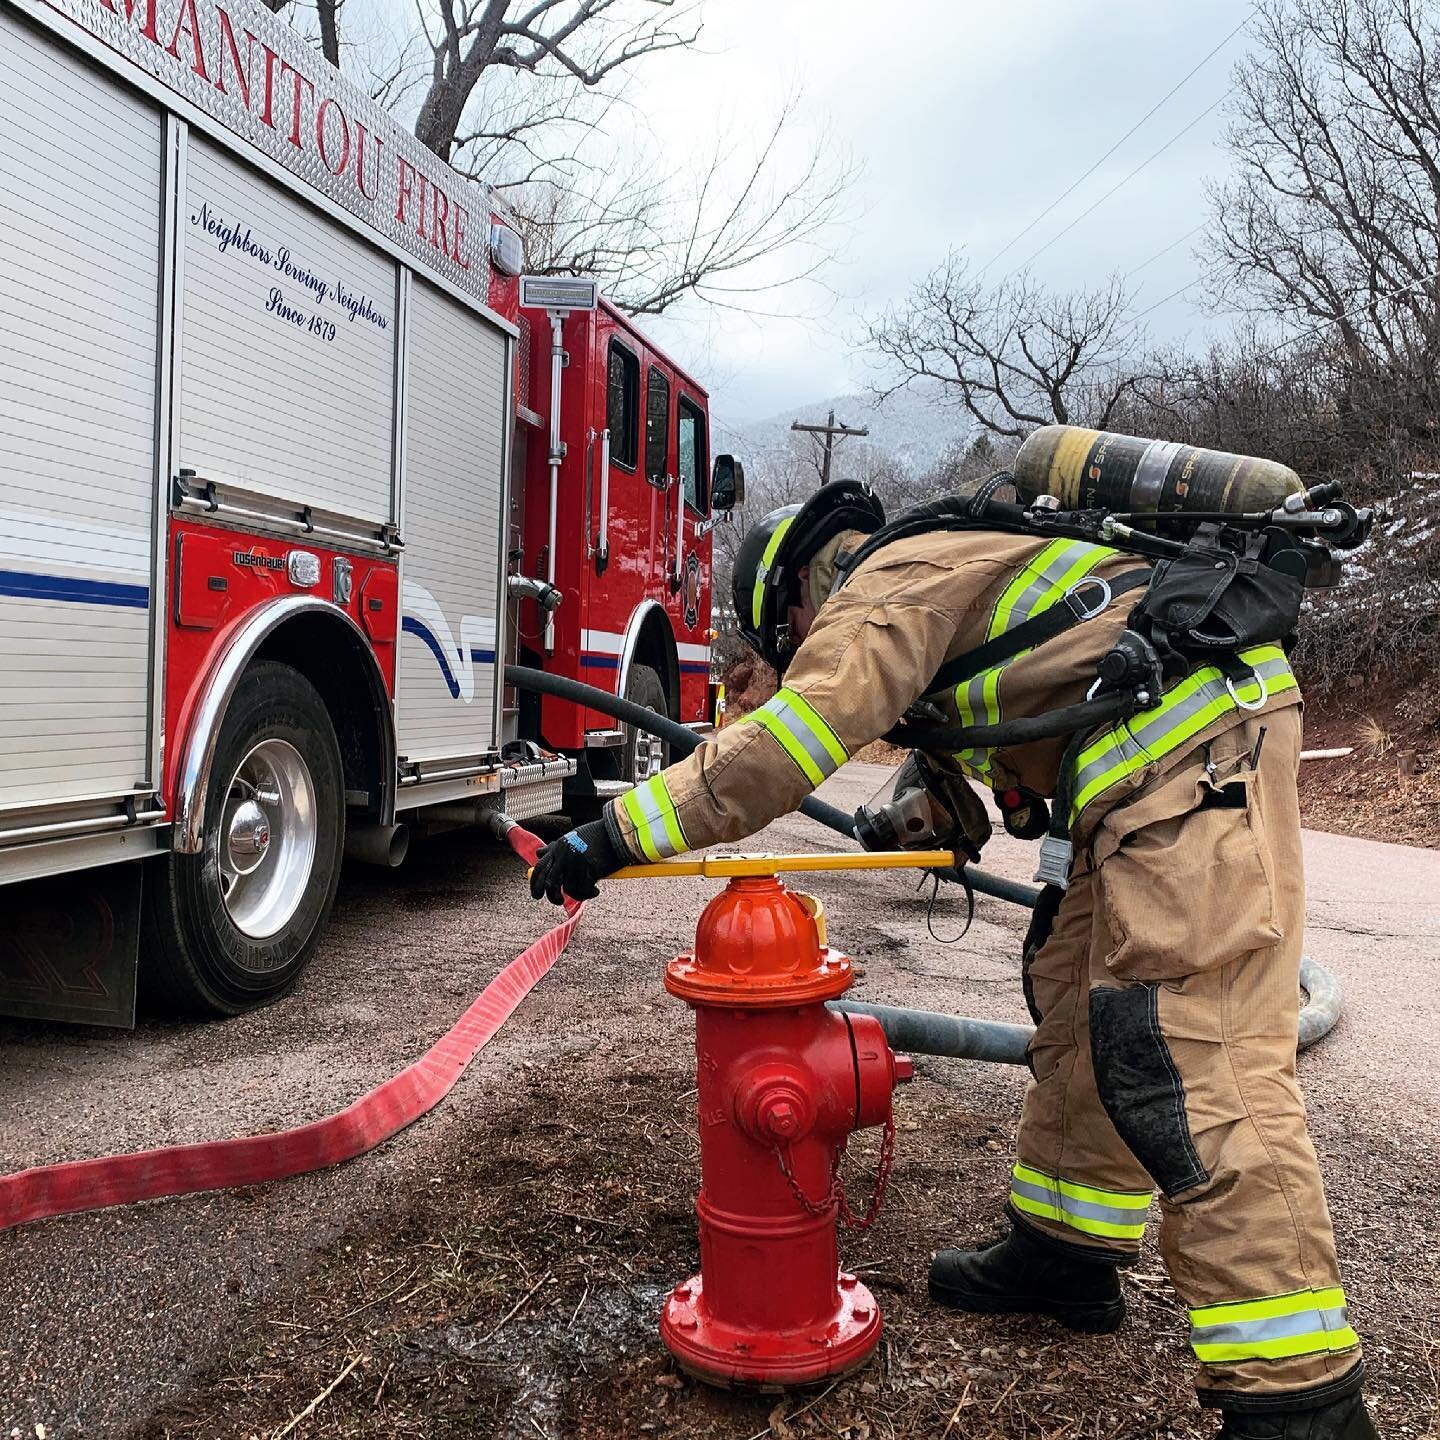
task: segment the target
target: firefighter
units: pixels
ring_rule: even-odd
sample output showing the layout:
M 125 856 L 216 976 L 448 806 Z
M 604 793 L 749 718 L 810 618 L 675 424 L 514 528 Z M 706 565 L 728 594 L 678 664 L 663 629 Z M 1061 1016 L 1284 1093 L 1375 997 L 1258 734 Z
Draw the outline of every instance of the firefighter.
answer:
M 1159 1189 L 1161 1255 L 1189 1313 L 1201 1402 L 1223 1412 L 1221 1436 L 1241 1440 L 1358 1440 L 1376 1435 L 1360 1394 L 1363 1366 L 1338 1275 L 1331 1224 L 1294 1070 L 1303 900 L 1297 778 L 1301 698 L 1281 647 L 1247 654 L 1257 680 L 1249 689 L 1204 666 L 1168 686 L 1157 704 L 1086 739 L 1072 787 L 1074 859 L 1065 889 L 1049 888 L 1026 940 L 1025 989 L 1037 1025 L 1007 1209 L 1009 1234 L 986 1250 L 942 1250 L 930 1265 L 931 1297 L 960 1311 L 1044 1313 L 1081 1332 L 1113 1332 L 1126 1313 L 1117 1270 L 1137 1259 L 1155 1189 Z M 783 678 L 775 697 L 545 849 L 531 881 L 535 896 L 588 898 L 615 868 L 746 837 L 793 808 L 862 746 L 892 730 L 945 662 L 989 644 L 1059 603 L 1084 618 L 1047 643 L 1004 659 L 954 688 L 941 707 L 952 725 L 1037 715 L 1084 700 L 1139 595 L 1135 556 L 1079 541 L 972 530 L 919 532 L 882 545 L 847 572 L 846 561 L 883 523 L 883 510 L 864 486 L 841 481 L 770 515 L 746 535 L 735 564 L 734 601 L 745 637 Z M 1055 796 L 1065 741 L 1061 738 L 927 758 L 963 848 L 976 855 L 990 827 L 967 775 L 1007 795 Z

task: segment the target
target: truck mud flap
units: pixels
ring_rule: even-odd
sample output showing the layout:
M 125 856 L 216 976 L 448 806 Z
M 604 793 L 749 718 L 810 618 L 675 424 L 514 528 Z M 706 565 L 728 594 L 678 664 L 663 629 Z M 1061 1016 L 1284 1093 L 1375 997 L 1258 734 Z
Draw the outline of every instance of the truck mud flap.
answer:
M 0 1014 L 16 1017 L 129 1028 L 135 1024 L 140 902 L 144 866 L 128 863 L 0 888 Z

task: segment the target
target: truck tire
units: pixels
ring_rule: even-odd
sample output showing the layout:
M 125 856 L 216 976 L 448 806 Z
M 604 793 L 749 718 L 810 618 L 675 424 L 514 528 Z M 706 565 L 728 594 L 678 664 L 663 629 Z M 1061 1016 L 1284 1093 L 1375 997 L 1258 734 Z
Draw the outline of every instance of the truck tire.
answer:
M 334 726 L 316 689 L 293 666 L 267 661 L 254 664 L 240 679 L 221 725 L 206 799 L 204 849 L 199 855 L 170 854 L 154 862 L 146 887 L 145 928 L 139 975 L 141 1002 L 151 1011 L 214 1017 L 237 1015 L 275 1000 L 293 987 L 309 961 L 332 906 L 340 872 L 345 832 L 343 773 Z
M 620 778 L 634 784 L 642 783 L 670 763 L 670 743 L 644 733 L 634 726 L 622 725 L 625 738 L 620 754 Z M 657 672 L 649 666 L 634 664 L 630 668 L 623 698 L 647 708 L 664 717 L 670 714 L 664 687 Z

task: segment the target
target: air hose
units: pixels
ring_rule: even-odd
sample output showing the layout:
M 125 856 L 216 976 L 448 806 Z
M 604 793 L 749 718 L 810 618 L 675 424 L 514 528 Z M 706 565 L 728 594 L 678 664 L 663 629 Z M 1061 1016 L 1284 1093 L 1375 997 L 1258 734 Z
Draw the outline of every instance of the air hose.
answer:
M 909 1052 L 1025 1064 L 1024 1047 L 1031 1033 L 1027 1027 L 854 1002 L 834 1002 L 839 1007 L 851 1007 L 879 1018 L 893 1044 Z M 576 702 L 662 738 L 687 755 L 701 744 L 703 739 L 685 726 L 647 708 L 579 681 L 524 666 L 506 665 L 503 678 L 509 686 Z M 1298 1048 L 1305 1049 L 1328 1033 L 1340 1017 L 1341 989 L 1332 975 L 1310 957 L 1302 957 L 1300 983 L 1308 998 L 1300 1014 Z M 1040 890 L 967 866 L 966 877 L 976 892 L 1033 909 Z M 800 812 L 850 840 L 855 839 L 851 815 L 812 796 L 801 801 Z

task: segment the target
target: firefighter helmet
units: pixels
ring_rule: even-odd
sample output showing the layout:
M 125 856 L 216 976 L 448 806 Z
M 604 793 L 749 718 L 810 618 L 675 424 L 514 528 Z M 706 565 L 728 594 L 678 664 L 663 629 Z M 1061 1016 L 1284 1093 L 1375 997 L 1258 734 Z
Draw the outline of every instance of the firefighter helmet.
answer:
M 793 504 L 774 510 L 748 531 L 737 553 L 733 571 L 733 599 L 738 626 L 747 643 L 781 674 L 794 650 L 787 617 L 788 606 L 797 602 L 798 573 L 829 540 L 849 529 L 871 534 L 885 523 L 883 506 L 870 488 L 859 481 L 841 480 L 822 487 L 802 504 Z

